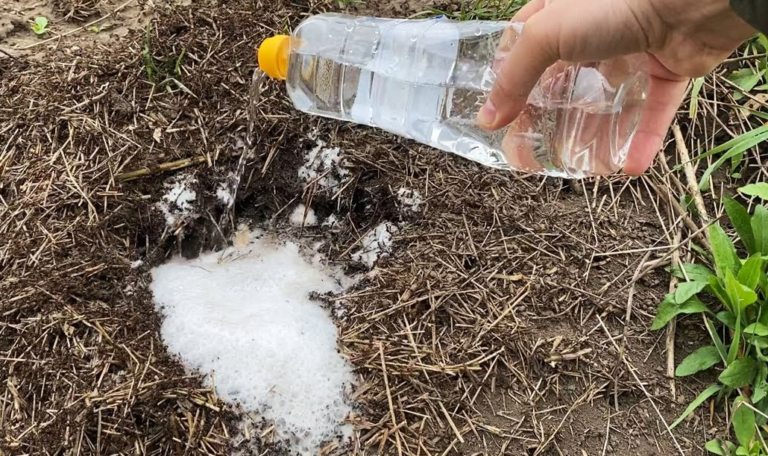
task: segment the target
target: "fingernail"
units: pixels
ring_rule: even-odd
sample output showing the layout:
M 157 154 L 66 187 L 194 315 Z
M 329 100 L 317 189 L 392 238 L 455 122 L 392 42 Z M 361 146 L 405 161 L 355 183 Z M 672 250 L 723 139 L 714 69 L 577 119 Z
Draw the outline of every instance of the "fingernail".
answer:
M 486 102 L 480 110 L 478 114 L 478 122 L 482 125 L 488 126 L 492 125 L 495 121 L 497 112 L 495 107 L 489 99 Z

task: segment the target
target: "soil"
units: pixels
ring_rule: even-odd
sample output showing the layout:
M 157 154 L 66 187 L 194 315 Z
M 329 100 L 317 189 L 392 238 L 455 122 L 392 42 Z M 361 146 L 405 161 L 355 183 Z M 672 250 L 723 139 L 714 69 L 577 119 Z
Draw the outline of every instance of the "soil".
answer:
M 149 269 L 177 253 L 190 257 L 225 244 L 238 224 L 267 227 L 286 237 L 324 241 L 323 252 L 352 272 L 365 270 L 349 256 L 366 232 L 385 220 L 400 225 L 392 253 L 378 262 L 373 274 L 344 296 L 324 298 L 347 306 L 346 317 L 339 319 L 339 347 L 359 376 L 354 447 L 332 451 L 397 454 L 626 455 L 704 454 L 701 444 L 727 427 L 701 410 L 670 434 L 665 428 L 707 384 L 707 376 L 672 383 L 666 376 L 665 333 L 648 330 L 657 305 L 669 290 L 669 276 L 660 266 L 633 281 L 638 267 L 662 256 L 673 242 L 664 203 L 644 179 L 613 178 L 570 182 L 493 170 L 379 131 L 302 115 L 291 108 L 279 83 L 265 82 L 255 116 L 249 122 L 249 86 L 255 66 L 253 46 L 275 30 L 322 10 L 339 9 L 335 3 L 238 0 L 190 6 L 150 2 L 121 9 L 110 32 L 79 32 L 28 52 L 15 49 L 36 41 L 23 26 L 7 27 L 2 49 L 13 57 L 0 57 L 0 294 L 0 376 L 4 379 L 2 445 L 4 454 L 229 454 L 233 449 L 262 454 L 285 454 L 284 445 L 256 433 L 246 440 L 239 434 L 242 412 L 218 399 L 199 373 L 187 372 L 159 338 L 160 320 L 148 292 Z M 350 181 L 338 195 L 326 194 L 296 178 L 306 150 L 315 144 L 310 134 L 345 152 Z M 166 180 L 181 172 L 197 177 L 197 217 L 171 231 L 155 207 Z M 0 12 L 26 22 L 34 14 L 49 14 L 57 34 L 106 13 L 118 3 L 98 3 L 75 24 L 66 23 L 66 9 L 50 3 L 13 2 Z M 286 209 L 299 202 L 312 206 L 320 217 L 334 213 L 345 222 L 335 229 L 289 227 Z M 165 63 L 181 61 L 180 86 L 151 79 L 141 55 L 147 44 L 144 25 L 154 13 L 150 52 L 161 71 L 170 72 Z M 440 5 L 398 0 L 353 6 L 357 13 L 405 17 Z M 678 362 L 706 336 L 695 318 L 682 318 L 677 326 L 676 357 Z M 229 208 L 216 199 L 216 190 L 244 159 L 235 205 Z M 396 201 L 399 188 L 417 189 L 425 200 L 419 213 L 403 210 Z M 187 159 L 186 167 L 166 172 L 160 165 Z M 145 175 L 125 181 L 120 174 L 143 169 Z M 78 51 L 86 39 L 89 52 Z
M 170 9 L 170 2 L 165 1 L 127 0 L 10 0 L 0 5 L 0 50 L 9 55 L 40 59 L 48 58 L 63 45 L 74 50 L 97 48 L 107 49 L 111 46 L 120 46 L 131 31 L 142 30 L 157 11 Z M 44 33 L 36 34 L 31 30 L 31 25 L 35 18 L 42 16 L 48 20 L 48 28 Z M 188 0 L 178 4 L 191 4 Z

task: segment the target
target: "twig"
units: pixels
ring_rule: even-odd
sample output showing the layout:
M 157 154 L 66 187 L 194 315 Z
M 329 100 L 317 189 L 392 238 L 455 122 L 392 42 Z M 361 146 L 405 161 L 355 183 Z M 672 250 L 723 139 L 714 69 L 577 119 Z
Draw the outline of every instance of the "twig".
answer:
M 463 443 L 465 442 L 460 432 L 451 418 L 447 410 L 442 402 L 439 402 L 439 405 L 451 428 L 454 432 L 459 442 Z
M 669 191 L 662 191 L 669 188 L 664 184 L 656 184 L 648 180 L 647 182 L 656 189 L 658 195 L 660 195 L 673 209 L 678 216 L 681 217 L 686 226 L 692 232 L 693 232 L 698 241 L 701 242 L 702 246 L 708 250 L 711 250 L 709 242 L 703 231 L 691 218 L 685 210 L 675 199 L 670 197 Z M 703 225 L 707 226 L 708 222 Z
M 673 131 L 675 138 L 677 152 L 681 157 L 683 169 L 685 173 L 688 184 L 688 190 L 692 195 L 695 205 L 704 224 L 708 223 L 710 219 L 699 188 L 696 177 L 695 172 L 691 163 L 690 155 L 681 132 L 679 125 L 675 124 L 673 127 Z
M 391 420 L 392 420 L 392 424 L 395 430 L 395 434 L 398 452 L 398 456 L 402 456 L 402 450 L 400 440 L 400 433 L 397 427 L 397 423 L 395 415 L 393 402 L 390 388 L 388 380 L 383 343 L 379 343 L 379 348 L 381 360 L 383 375 L 383 380 L 384 380 Z
M 158 174 L 162 172 L 171 171 L 187 167 L 206 162 L 207 160 L 206 156 L 199 156 L 195 157 L 189 158 L 164 163 L 152 168 L 144 168 L 137 170 L 117 175 L 116 178 L 118 181 L 123 182 L 154 174 Z
M 86 24 L 80 27 L 58 35 L 42 41 L 31 44 L 21 48 L 16 49 L 23 50 L 27 50 L 70 35 L 79 32 L 92 26 L 109 18 L 126 7 L 130 4 L 136 0 L 129 0 L 123 4 L 119 6 L 114 10 L 104 16 Z
M 676 317 L 673 317 L 667 326 L 666 337 L 666 372 L 669 379 L 670 390 L 673 400 L 676 400 L 675 365 L 675 344 L 676 322 Z M 679 264 L 680 260 L 680 255 L 679 248 L 672 253 L 672 258 L 671 263 L 673 266 Z M 674 292 L 678 281 L 676 277 L 672 275 L 669 288 L 670 292 Z M 679 242 L 681 237 L 681 231 L 678 229 L 675 234 L 675 242 Z
M 618 354 L 619 358 L 619 361 L 624 358 L 626 346 L 627 334 L 632 314 L 633 303 L 635 290 L 635 285 L 639 278 L 651 253 L 649 250 L 639 263 L 635 271 L 631 281 L 632 285 L 629 289 L 626 308 L 625 321 L 622 336 L 621 347 Z M 614 385 L 614 400 L 617 411 L 619 410 L 618 397 L 618 379 L 613 379 Z

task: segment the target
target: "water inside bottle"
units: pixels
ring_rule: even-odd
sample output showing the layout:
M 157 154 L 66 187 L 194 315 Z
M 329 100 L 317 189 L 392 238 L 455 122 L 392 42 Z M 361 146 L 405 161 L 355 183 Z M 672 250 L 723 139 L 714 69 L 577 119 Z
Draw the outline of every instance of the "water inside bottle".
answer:
M 477 20 L 473 24 L 439 20 L 401 21 L 361 18 L 351 21 L 344 16 L 322 15 L 314 22 L 305 22 L 295 33 L 288 75 L 289 93 L 298 109 L 314 114 L 376 127 L 459 155 L 491 167 L 567 177 L 580 177 L 617 171 L 623 164 L 644 98 L 644 85 L 641 77 L 632 77 L 631 62 L 574 66 L 560 63 L 549 69 L 529 98 L 528 106 L 515 122 L 505 129 L 490 133 L 476 126 L 476 117 L 495 80 L 495 69 L 516 38 L 515 24 Z

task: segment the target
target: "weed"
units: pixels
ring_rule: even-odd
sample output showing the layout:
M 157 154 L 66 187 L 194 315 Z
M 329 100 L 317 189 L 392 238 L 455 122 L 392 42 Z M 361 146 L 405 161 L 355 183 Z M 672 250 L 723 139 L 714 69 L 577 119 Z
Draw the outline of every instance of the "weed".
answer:
M 730 159 L 732 160 L 731 167 L 731 172 L 734 172 L 736 167 L 740 164 L 743 157 L 744 152 L 768 139 L 768 124 L 746 132 L 698 156 L 695 160 L 701 160 L 710 156 L 719 155 L 718 159 L 707 168 L 703 174 L 699 182 L 699 186 L 701 190 L 709 190 L 710 178 L 713 173 L 721 167 Z
M 451 19 L 464 21 L 469 20 L 508 20 L 523 6 L 529 1 L 527 0 L 475 0 L 467 2 L 463 2 L 458 11 L 453 11 L 449 12 L 433 8 L 432 13 L 443 15 Z
M 344 9 L 352 5 L 355 5 L 364 3 L 363 0 L 337 0 L 337 5 L 338 3 L 339 8 Z
M 750 184 L 743 187 L 739 188 L 739 192 L 744 194 L 748 196 L 755 196 L 760 198 L 764 200 L 768 200 L 768 183 L 764 182 L 758 182 L 760 183 Z
M 172 93 L 174 85 L 179 90 L 183 91 L 193 96 L 195 96 L 180 80 L 182 75 L 181 68 L 182 62 L 187 49 L 183 49 L 179 55 L 172 58 L 161 60 L 154 58 L 152 50 L 152 28 L 151 23 L 147 25 L 142 52 L 142 58 L 144 62 L 145 70 L 148 80 L 160 88 Z
M 33 32 L 38 35 L 42 35 L 48 32 L 49 28 L 48 27 L 49 23 L 48 19 L 44 16 L 37 16 L 31 24 L 30 26 Z
M 722 455 L 765 456 L 768 451 L 761 428 L 768 422 L 768 352 L 764 353 L 768 347 L 768 279 L 766 275 L 766 261 L 768 257 L 768 209 L 762 204 L 757 205 L 751 216 L 743 205 L 727 197 L 722 203 L 747 255 L 740 259 L 734 244 L 719 224 L 710 225 L 711 259 L 715 271 L 701 264 L 688 263 L 671 269 L 672 274 L 685 281 L 680 283 L 674 292 L 667 295 L 659 306 L 652 328 L 661 329 L 677 315 L 701 313 L 713 344 L 697 349 L 682 361 L 675 371 L 677 377 L 686 377 L 722 364 L 723 369 L 716 383 L 704 390 L 671 426 L 676 427 L 699 406 L 717 394 L 721 400 L 736 396 L 732 403 L 732 425 L 736 442 L 713 440 L 706 444 L 706 449 L 712 453 Z M 739 190 L 744 194 L 768 197 L 768 183 L 744 186 Z M 712 296 L 721 304 L 717 313 L 706 306 L 698 297 L 702 292 Z
M 89 26 L 87 30 L 92 33 L 97 34 L 101 32 L 109 29 L 112 28 L 113 24 L 106 23 L 108 24 L 99 25 L 95 25 L 90 27 Z

